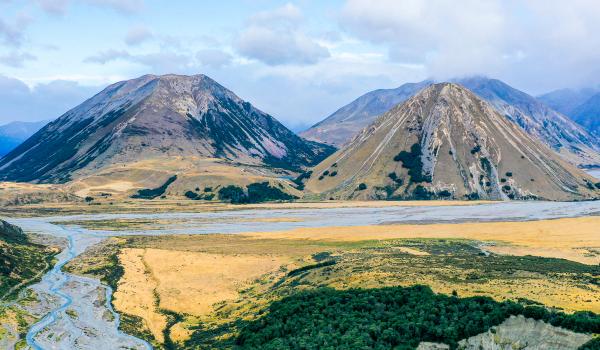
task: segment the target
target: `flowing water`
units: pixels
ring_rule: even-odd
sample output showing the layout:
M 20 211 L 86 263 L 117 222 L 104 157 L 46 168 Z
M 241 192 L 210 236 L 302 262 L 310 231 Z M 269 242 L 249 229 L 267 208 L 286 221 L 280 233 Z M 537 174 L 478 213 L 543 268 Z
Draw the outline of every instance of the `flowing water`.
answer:
M 419 223 L 485 221 L 519 221 L 595 215 L 600 215 L 600 201 L 584 202 L 505 202 L 470 206 L 408 207 L 395 206 L 376 208 L 284 209 L 189 213 L 121 214 L 78 215 L 54 217 L 7 219 L 11 223 L 22 227 L 25 231 L 49 234 L 68 239 L 68 248 L 58 255 L 58 264 L 45 275 L 40 282 L 30 287 L 40 295 L 46 295 L 59 301 L 45 317 L 31 327 L 26 337 L 28 346 L 35 349 L 113 349 L 117 348 L 140 349 L 152 348 L 147 342 L 125 334 L 118 330 L 119 316 L 112 308 L 110 301 L 112 290 L 95 279 L 71 275 L 60 270 L 65 264 L 90 246 L 109 236 L 122 235 L 190 233 L 195 234 L 218 233 L 262 232 L 308 227 L 373 225 L 400 223 Z M 153 230 L 138 230 L 108 231 L 87 229 L 80 226 L 63 224 L 68 221 L 114 220 L 115 219 L 134 219 L 159 220 Z M 278 218 L 282 220 L 266 220 Z

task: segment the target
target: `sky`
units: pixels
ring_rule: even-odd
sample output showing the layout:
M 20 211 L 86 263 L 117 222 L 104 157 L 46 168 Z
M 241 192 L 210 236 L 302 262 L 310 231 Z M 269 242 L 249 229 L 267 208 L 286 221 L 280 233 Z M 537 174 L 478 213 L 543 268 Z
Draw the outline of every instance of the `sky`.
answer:
M 54 119 L 111 83 L 148 74 L 206 74 L 262 110 L 272 115 L 296 131 L 317 122 L 364 93 L 377 88 L 389 88 L 430 78 L 440 80 L 473 75 L 483 75 L 500 79 L 517 88 L 534 95 L 560 88 L 576 88 L 599 85 L 600 78 L 600 1 L 470 0 L 321 0 L 280 1 L 268 0 L 206 1 L 197 0 L 0 0 L 0 124 L 12 121 L 33 121 Z

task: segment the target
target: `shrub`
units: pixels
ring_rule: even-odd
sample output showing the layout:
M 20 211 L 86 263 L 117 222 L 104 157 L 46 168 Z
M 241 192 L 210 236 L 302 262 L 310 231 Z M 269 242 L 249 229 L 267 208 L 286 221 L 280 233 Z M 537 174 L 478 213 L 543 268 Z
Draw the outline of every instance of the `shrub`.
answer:
M 191 191 L 186 191 L 184 195 L 189 199 L 190 199 L 194 200 L 198 198 L 199 195 L 195 192 Z
M 513 173 L 511 172 L 506 172 L 505 176 L 506 175 L 508 177 L 512 177 L 513 175 Z
M 333 177 L 337 175 L 337 171 L 334 171 L 330 173 L 329 176 L 332 177 Z
M 153 199 L 162 196 L 170 184 L 174 182 L 177 178 L 177 175 L 174 175 L 168 179 L 167 180 L 164 184 L 157 188 L 153 189 L 143 189 L 138 191 L 137 194 L 132 195 L 131 198 L 146 199 Z
M 476 145 L 473 149 L 471 149 L 470 153 L 474 155 L 475 154 L 479 152 L 480 152 L 481 148 L 481 146 L 480 145 Z
M 414 199 L 421 200 L 426 200 L 431 199 L 432 195 L 432 193 L 423 186 L 419 185 L 414 189 L 413 194 Z
M 85 201 L 89 203 L 90 202 L 94 200 L 94 198 L 90 196 L 86 196 L 85 199 Z
M 357 188 L 358 191 L 361 191 L 367 189 L 367 185 L 364 183 L 360 183 Z

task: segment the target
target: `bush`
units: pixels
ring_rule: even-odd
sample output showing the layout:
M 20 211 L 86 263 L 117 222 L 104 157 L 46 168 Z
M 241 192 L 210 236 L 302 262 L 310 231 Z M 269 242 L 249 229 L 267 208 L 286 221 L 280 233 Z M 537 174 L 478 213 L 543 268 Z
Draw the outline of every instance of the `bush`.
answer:
M 419 185 L 414 189 L 413 194 L 414 199 L 421 200 L 426 200 L 431 199 L 432 195 L 432 193 L 423 186 Z
M 337 171 L 334 171 L 330 173 L 329 176 L 332 177 L 333 177 L 337 175 Z
M 513 175 L 513 173 L 511 172 L 506 172 L 505 176 L 506 175 L 508 177 L 512 177 Z
M 153 189 L 145 189 L 139 190 L 137 194 L 132 195 L 131 198 L 146 199 L 153 199 L 162 196 L 170 184 L 174 182 L 177 178 L 177 175 L 174 175 L 168 179 L 167 180 L 164 184 L 157 188 Z
M 470 153 L 474 155 L 475 154 L 479 152 L 480 152 L 481 148 L 481 146 L 480 145 L 476 145 L 473 149 L 471 149 Z
M 234 204 L 238 204 L 247 203 L 248 199 L 243 189 L 240 187 L 233 185 L 229 185 L 222 188 L 218 192 L 218 196 L 219 200 L 225 201 Z
M 89 203 L 90 202 L 94 200 L 94 198 L 90 196 L 86 196 L 85 199 L 85 201 Z
M 218 193 L 220 200 L 229 202 L 233 204 L 256 203 L 278 200 L 290 200 L 297 199 L 297 197 L 282 191 L 279 188 L 271 186 L 268 182 L 263 182 L 261 183 L 254 183 L 247 186 L 247 193 L 240 187 L 233 185 L 231 185 L 221 188 Z M 209 196 L 205 196 L 206 199 Z
M 247 186 L 248 192 L 248 202 L 252 203 L 256 203 L 269 201 L 280 200 L 292 200 L 298 198 L 285 192 L 284 192 L 278 188 L 270 186 L 268 182 L 264 182 L 260 183 L 254 183 Z
M 367 189 L 367 185 L 364 183 L 360 183 L 357 188 L 358 191 L 361 191 Z

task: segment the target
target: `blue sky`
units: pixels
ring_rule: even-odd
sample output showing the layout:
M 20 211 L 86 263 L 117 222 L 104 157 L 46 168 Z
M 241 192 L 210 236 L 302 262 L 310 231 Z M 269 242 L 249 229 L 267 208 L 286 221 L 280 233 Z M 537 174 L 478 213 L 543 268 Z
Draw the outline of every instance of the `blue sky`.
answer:
M 295 129 L 317 122 L 364 92 L 378 88 L 387 88 L 432 77 L 438 79 L 477 74 L 499 78 L 520 89 L 535 94 L 558 88 L 598 85 L 600 69 L 600 5 L 595 1 L 503 1 L 398 0 L 296 1 L 240 0 L 234 1 L 83 0 L 0 0 L 0 123 L 16 120 L 38 120 L 55 118 L 110 83 L 150 73 L 207 74 L 255 105 Z

